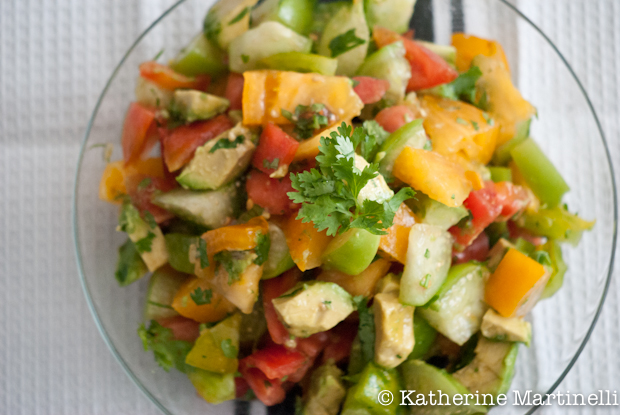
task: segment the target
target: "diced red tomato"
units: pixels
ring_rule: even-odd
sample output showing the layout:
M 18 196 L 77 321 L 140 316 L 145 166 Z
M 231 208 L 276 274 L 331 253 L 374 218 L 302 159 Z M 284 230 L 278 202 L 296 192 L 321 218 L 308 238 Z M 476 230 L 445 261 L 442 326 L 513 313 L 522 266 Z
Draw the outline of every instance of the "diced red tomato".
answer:
M 144 106 L 133 101 L 130 105 L 124 122 L 121 141 L 122 142 L 123 156 L 126 165 L 131 163 L 147 154 L 157 142 L 158 139 L 157 130 L 152 128 L 155 124 L 155 110 Z
M 316 357 L 325 347 L 329 342 L 330 338 L 327 332 L 320 332 L 312 335 L 306 338 L 296 338 L 297 345 L 296 349 L 308 356 L 312 358 Z
M 363 76 L 351 78 L 358 83 L 354 88 L 354 90 L 360 98 L 364 104 L 370 104 L 375 103 L 381 100 L 391 85 L 388 81 L 371 77 Z
M 249 366 L 245 358 L 240 360 L 239 365 L 239 371 L 250 387 L 258 399 L 265 405 L 270 406 L 280 403 L 285 399 L 286 393 L 280 380 L 276 379 L 271 380 L 267 378 L 265 374 L 258 368 Z
M 171 330 L 175 339 L 184 341 L 193 342 L 199 337 L 199 323 L 193 320 L 180 316 L 158 319 L 158 323 L 162 326 Z
M 308 357 L 300 352 L 295 350 L 289 349 L 282 345 L 274 344 L 255 352 L 244 359 L 249 366 L 258 368 L 265 374 L 268 379 L 280 379 L 294 373 L 306 363 Z
M 157 223 L 161 223 L 174 217 L 172 213 L 152 203 L 152 197 L 155 192 L 167 192 L 179 186 L 174 178 L 165 178 L 155 177 L 139 174 L 126 177 L 125 182 L 126 188 L 129 195 L 134 206 L 143 214 L 148 211 L 152 214 Z
M 292 186 L 290 177 L 288 175 L 281 179 L 271 178 L 267 174 L 253 169 L 249 174 L 246 181 L 246 190 L 249 198 L 256 204 L 267 210 L 270 213 L 276 215 L 285 214 L 289 214 L 298 209 L 300 207 L 290 200 L 287 193 L 295 191 Z
M 411 66 L 412 74 L 408 84 L 407 91 L 414 91 L 431 88 L 443 84 L 451 82 L 458 77 L 458 72 L 453 68 L 443 59 L 438 55 L 413 40 L 384 28 L 378 27 L 373 28 L 373 37 L 378 46 L 382 47 L 400 40 L 402 40 L 406 50 L 406 58 L 409 62 Z
M 526 189 L 510 182 L 499 182 L 494 185 L 497 195 L 498 202 L 502 207 L 501 213 L 497 220 L 498 221 L 507 221 L 525 208 L 529 202 L 529 196 Z
M 267 174 L 271 174 L 281 167 L 290 165 L 294 158 L 296 151 L 300 144 L 280 128 L 272 123 L 268 123 L 263 130 L 256 150 L 253 155 L 252 162 L 253 166 L 259 170 Z
M 196 149 L 220 134 L 230 129 L 234 126 L 232 120 L 225 115 L 220 115 L 212 119 L 205 121 L 195 122 L 191 124 L 178 127 L 171 130 L 164 129 L 160 129 L 162 136 L 162 152 L 164 160 L 169 170 L 173 172 L 180 169 L 191 160 Z
M 229 73 L 228 80 L 226 88 L 225 96 L 230 102 L 229 110 L 242 110 L 242 100 L 244 84 L 244 78 L 242 74 L 234 73 Z
M 169 90 L 182 89 L 194 89 L 204 91 L 206 91 L 210 82 L 210 76 L 206 75 L 199 75 L 195 77 L 189 77 L 176 72 L 169 67 L 150 60 L 149 62 L 145 62 L 140 65 L 140 75 L 144 78 L 154 83 L 161 88 Z
M 278 319 L 277 314 L 273 305 L 272 300 L 280 296 L 290 289 L 294 287 L 296 283 L 300 280 L 302 273 L 298 268 L 294 267 L 280 276 L 272 279 L 266 280 L 262 282 L 263 290 L 262 296 L 265 316 L 267 323 L 268 330 L 273 341 L 277 344 L 284 344 L 290 337 L 288 332 L 281 321 Z
M 307 358 L 307 359 L 303 366 L 301 367 L 295 372 L 288 376 L 287 381 L 293 383 L 297 383 L 301 381 L 312 367 L 314 366 L 315 358 Z
M 398 105 L 396 106 L 389 107 L 380 111 L 375 118 L 375 121 L 381 125 L 387 132 L 392 133 L 411 121 L 415 120 L 415 114 L 409 107 L 402 105 Z
M 243 377 L 238 376 L 234 378 L 235 382 L 235 397 L 238 399 L 245 397 L 250 387 L 248 383 Z
M 472 243 L 483 231 L 488 226 L 497 219 L 502 211 L 502 207 L 498 200 L 494 184 L 488 181 L 483 189 L 472 191 L 468 197 L 464 202 L 464 206 L 469 209 L 473 218 L 471 221 L 470 226 L 464 227 L 453 226 L 449 231 L 455 237 L 455 247 L 457 251 L 462 251 Z
M 358 328 L 357 325 L 344 322 L 338 325 L 328 332 L 329 338 L 329 342 L 323 351 L 322 360 L 323 363 L 331 360 L 337 363 L 349 357 L 350 355 L 352 344 L 358 332 Z
M 463 252 L 453 251 L 453 265 L 465 263 L 471 261 L 478 261 L 482 262 L 486 260 L 489 250 L 489 239 L 486 233 L 482 231 L 478 236 Z

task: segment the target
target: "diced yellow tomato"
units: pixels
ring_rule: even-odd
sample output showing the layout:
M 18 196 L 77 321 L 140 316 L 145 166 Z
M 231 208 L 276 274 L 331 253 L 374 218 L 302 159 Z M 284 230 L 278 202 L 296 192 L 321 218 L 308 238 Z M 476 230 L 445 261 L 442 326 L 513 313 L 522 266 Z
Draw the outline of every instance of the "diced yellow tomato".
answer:
M 509 65 L 501 44 L 496 41 L 488 40 L 471 35 L 467 35 L 463 33 L 456 33 L 452 35 L 452 44 L 456 49 L 456 67 L 461 72 L 467 71 L 471 67 L 472 59 L 478 55 L 491 56 L 497 56 L 504 64 L 507 70 L 509 70 Z
M 489 112 L 493 118 L 500 126 L 500 132 L 498 138 L 497 145 L 503 144 L 515 136 L 518 127 L 527 122 L 536 114 L 536 109 L 526 100 L 523 97 L 519 91 L 513 84 L 510 76 L 510 72 L 505 68 L 503 62 L 495 57 L 490 57 L 479 55 L 473 59 L 473 64 L 479 67 L 482 72 L 482 75 L 477 82 L 477 87 L 485 94 Z
M 171 306 L 181 315 L 201 323 L 208 323 L 220 321 L 229 313 L 235 310 L 235 306 L 228 301 L 215 291 L 212 290 L 211 304 L 197 305 L 191 297 L 191 294 L 199 287 L 202 291 L 212 289 L 211 284 L 204 279 L 198 278 L 191 278 L 184 283 L 175 295 Z
M 210 328 L 205 329 L 201 332 L 193 347 L 187 355 L 185 362 L 190 365 L 210 372 L 221 373 L 233 373 L 237 371 L 238 365 L 237 353 L 231 355 L 226 352 L 231 352 L 238 351 L 239 347 L 239 330 L 241 323 L 242 317 L 240 313 L 236 313 Z M 228 343 L 229 347 L 225 352 L 223 346 L 224 341 Z
M 314 228 L 313 222 L 304 223 L 300 220 L 295 219 L 297 214 L 293 214 L 287 220 L 283 229 L 292 259 L 300 270 L 303 271 L 321 266 L 322 262 L 321 258 L 324 250 L 328 244 L 333 238 L 327 235 L 325 231 L 320 232 Z
M 489 124 L 485 118 L 484 112 L 472 105 L 462 102 L 429 95 L 420 97 L 420 104 L 427 114 L 423 125 L 432 142 L 433 151 L 450 158 L 455 155 L 460 155 L 471 161 L 486 164 L 490 161 L 495 150 L 499 130 L 499 126 Z
M 302 141 L 299 145 L 297 149 L 294 157 L 294 161 L 306 160 L 315 158 L 319 154 L 320 138 L 323 137 L 328 137 L 332 132 L 336 132 L 341 123 L 338 123 L 309 139 Z M 344 122 L 348 125 L 352 124 L 350 120 Z
M 129 165 L 125 167 L 125 176 L 138 175 L 146 175 L 152 177 L 157 177 L 161 178 L 165 177 L 163 161 L 161 157 L 153 157 L 151 158 L 143 159 L 139 159 Z
M 249 220 L 247 223 L 222 227 L 206 232 L 202 237 L 205 241 L 207 245 L 207 251 L 210 257 L 224 250 L 234 250 L 241 251 L 253 249 L 257 246 L 257 237 L 259 233 L 266 235 L 268 234 L 268 223 L 264 217 L 259 216 Z
M 363 107 L 362 101 L 354 91 L 351 81 L 347 77 L 324 76 L 313 73 L 303 73 L 269 70 L 244 72 L 243 109 L 243 124 L 248 125 L 264 125 L 270 122 L 277 124 L 290 124 L 291 122 L 282 115 L 281 110 L 287 110 L 293 113 L 298 105 L 310 105 L 314 103 L 322 103 L 335 117 L 334 122 L 338 123 L 343 120 L 349 120 L 359 115 Z
M 108 163 L 102 175 L 99 187 L 99 198 L 103 201 L 111 203 L 119 204 L 122 202 L 121 197 L 127 193 L 124 180 L 125 176 L 123 167 L 124 163 L 121 159 L 119 161 Z
M 529 312 L 541 295 L 549 276 L 543 265 L 517 250 L 510 248 L 487 282 L 485 292 L 485 302 L 493 308 L 504 317 L 521 317 Z
M 382 235 L 380 241 L 379 250 L 381 255 L 391 260 L 405 264 L 406 260 L 410 228 L 419 221 L 411 210 L 406 204 L 402 203 L 395 215 L 393 221 L 393 225 L 387 229 L 387 235 Z
M 472 189 L 472 184 L 465 176 L 465 172 L 462 167 L 444 157 L 440 153 L 406 147 L 396 159 L 393 170 L 393 175 L 397 178 L 415 189 L 423 192 L 431 198 L 448 206 L 455 207 L 461 206 Z
M 465 172 L 465 176 L 471 183 L 474 191 L 475 190 L 479 190 L 483 188 L 484 188 L 484 182 L 481 176 L 477 171 L 472 170 L 468 170 Z
M 382 277 L 386 275 L 390 267 L 390 262 L 384 259 L 377 259 L 368 266 L 364 271 L 357 275 L 350 275 L 334 270 L 324 270 L 317 278 L 318 281 L 332 282 L 339 285 L 353 296 L 359 296 L 370 297 L 374 294 L 376 284 Z

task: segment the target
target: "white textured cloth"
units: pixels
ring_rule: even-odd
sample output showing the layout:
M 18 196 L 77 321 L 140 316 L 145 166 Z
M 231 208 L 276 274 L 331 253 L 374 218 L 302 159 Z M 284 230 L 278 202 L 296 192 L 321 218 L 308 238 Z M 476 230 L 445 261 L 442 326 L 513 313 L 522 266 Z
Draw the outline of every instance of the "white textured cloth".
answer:
M 71 227 L 71 198 L 78 151 L 89 115 L 107 78 L 129 45 L 173 1 L 164 0 L 0 0 L 0 284 L 0 414 L 158 414 L 159 410 L 143 396 L 114 360 L 98 333 L 84 299 L 76 270 Z M 520 0 L 515 4 L 546 32 L 569 61 L 589 92 L 608 138 L 617 172 L 620 164 L 620 0 Z M 620 389 L 620 329 L 620 286 L 613 280 L 604 311 L 591 340 L 560 389 L 587 393 L 599 389 Z M 619 413 L 619 408 L 551 407 L 542 413 Z

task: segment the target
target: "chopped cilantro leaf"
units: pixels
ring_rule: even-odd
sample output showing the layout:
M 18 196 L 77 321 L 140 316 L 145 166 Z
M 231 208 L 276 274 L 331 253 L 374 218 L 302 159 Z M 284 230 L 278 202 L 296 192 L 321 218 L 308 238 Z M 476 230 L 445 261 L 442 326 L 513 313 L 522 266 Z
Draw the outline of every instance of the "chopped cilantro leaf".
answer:
M 487 112 L 483 112 L 483 114 L 482 114 L 485 120 L 488 125 L 493 126 L 494 124 L 494 120 Z
M 231 285 L 240 280 L 241 275 L 252 262 L 252 256 L 250 252 L 246 251 L 230 251 L 226 250 L 215 254 L 213 258 L 217 263 L 218 266 L 222 266 L 228 275 L 228 284 Z
M 257 245 L 255 249 L 255 252 L 257 256 L 254 260 L 254 263 L 260 266 L 264 264 L 267 260 L 269 251 L 271 246 L 271 242 L 269 234 L 258 233 L 256 239 Z
M 531 256 L 531 257 L 542 265 L 548 266 L 552 266 L 552 262 L 549 255 L 546 251 L 535 251 Z
M 428 288 L 429 281 L 431 277 L 431 274 L 426 274 L 424 278 L 419 282 L 420 286 L 424 288 Z
M 138 190 L 143 190 L 147 188 L 152 182 L 152 179 L 148 177 L 144 179 L 137 185 Z
M 119 248 L 119 254 L 115 274 L 115 276 L 120 286 L 126 286 L 139 279 L 144 276 L 147 271 L 147 268 L 139 253 L 136 248 L 134 243 L 129 239 Z
M 448 98 L 456 100 L 461 99 L 468 102 L 473 103 L 475 102 L 476 90 L 476 82 L 482 75 L 481 69 L 473 65 L 468 71 L 461 74 L 453 81 L 450 83 L 442 85 L 438 88 L 439 95 Z
M 362 354 L 362 358 L 365 363 L 372 361 L 374 357 L 375 339 L 375 327 L 374 316 L 371 309 L 368 306 L 368 299 L 361 296 L 354 297 L 354 302 L 356 303 L 359 316 L 359 321 L 358 336 L 360 341 Z
M 242 53 L 241 58 L 243 62 L 243 63 L 247 64 L 248 63 L 250 59 L 249 55 L 243 54 Z
M 143 323 L 139 328 L 137 333 L 142 340 L 145 351 L 151 349 L 154 353 L 156 362 L 166 371 L 169 371 L 172 367 L 176 367 L 179 371 L 184 372 L 188 371 L 185 362 L 185 358 L 193 346 L 191 342 L 176 340 L 171 329 L 165 328 L 155 321 L 151 321 L 148 330 Z
M 309 106 L 302 105 L 298 105 L 293 113 L 284 109 L 281 110 L 282 115 L 296 125 L 293 131 L 299 139 L 307 139 L 313 136 L 315 130 L 325 127 L 330 124 L 327 110 L 324 104 L 316 103 Z
M 468 125 L 467 121 L 466 121 L 463 119 L 459 117 L 457 117 L 456 120 L 457 123 L 463 125 Z
M 359 38 L 355 35 L 355 30 L 354 28 L 332 39 L 329 44 L 329 48 L 331 52 L 332 57 L 336 57 L 341 55 L 367 42 L 363 39 Z
M 155 229 L 157 227 L 157 223 L 152 213 L 148 211 L 146 211 L 143 215 L 145 220 L 151 229 Z
M 423 148 L 423 150 L 432 151 L 432 144 L 430 140 L 427 140 L 424 145 Z
M 224 339 L 223 341 L 222 339 L 220 346 L 225 357 L 230 359 L 234 359 L 237 358 L 238 353 L 238 349 L 233 344 L 231 339 Z
M 207 251 L 207 247 L 206 242 L 203 238 L 199 238 L 197 250 L 197 257 L 198 257 L 200 261 L 200 266 L 202 270 L 210 265 L 208 256 Z
M 332 301 L 326 300 L 325 299 L 322 303 L 324 304 L 327 309 L 331 309 L 331 307 Z
M 147 235 L 144 237 L 135 242 L 135 246 L 138 252 L 140 253 L 151 252 L 152 248 L 152 243 L 156 236 L 152 231 L 148 231 Z
M 474 129 L 477 131 L 479 130 L 479 126 L 478 123 L 472 120 L 470 120 L 471 123 Z
M 430 259 L 430 250 L 428 249 L 426 249 L 424 256 L 424 257 L 428 259 L 429 257 Z
M 390 134 L 382 128 L 376 121 L 372 120 L 370 121 L 365 121 L 362 126 L 364 130 L 365 134 L 359 146 L 360 154 L 365 160 L 374 160 L 381 146 Z
M 360 83 L 361 82 L 354 79 L 351 79 L 352 86 L 353 88 L 357 87 Z
M 279 165 L 279 158 L 275 158 L 270 162 L 269 160 L 265 159 L 263 161 L 263 167 L 267 169 L 277 169 Z
M 228 25 L 232 25 L 239 22 L 249 13 L 251 8 L 250 7 L 246 7 L 235 17 L 231 20 L 229 21 Z
M 304 285 L 301 286 L 295 289 L 289 293 L 286 293 L 282 295 L 279 297 L 277 298 L 287 298 L 292 297 L 299 293 L 299 292 L 303 291 L 306 286 Z
M 237 147 L 238 145 L 242 144 L 245 138 L 244 136 L 240 135 L 233 140 L 232 141 L 227 138 L 223 138 L 219 139 L 216 143 L 209 151 L 209 153 L 213 153 L 218 150 L 221 149 L 233 149 Z
M 195 304 L 199 306 L 202 305 L 206 305 L 211 303 L 212 295 L 213 294 L 211 289 L 208 289 L 204 290 L 200 287 L 197 287 L 195 291 L 191 293 L 190 294 L 191 299 L 193 300 Z

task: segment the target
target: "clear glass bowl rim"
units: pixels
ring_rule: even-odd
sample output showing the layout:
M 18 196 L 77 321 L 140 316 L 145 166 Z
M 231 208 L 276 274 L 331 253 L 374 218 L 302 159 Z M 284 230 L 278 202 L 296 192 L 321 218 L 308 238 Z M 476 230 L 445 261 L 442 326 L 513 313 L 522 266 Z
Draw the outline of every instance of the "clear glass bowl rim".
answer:
M 89 136 L 100 107 L 115 77 L 135 48 L 149 32 L 178 7 L 187 0 L 179 0 L 166 10 L 142 32 L 125 53 L 107 81 L 96 103 L 86 128 L 80 149 L 74 180 L 74 187 L 72 201 L 72 220 L 74 247 L 78 272 L 83 291 L 90 311 L 99 332 L 110 351 L 127 375 L 134 383 L 164 414 L 173 415 L 142 383 L 129 367 L 111 340 L 103 326 L 91 296 L 84 272 L 79 244 L 77 213 L 77 201 L 79 178 L 84 154 Z M 597 127 L 600 138 L 604 148 L 606 160 L 611 176 L 611 182 L 613 194 L 613 231 L 611 253 L 604 288 L 593 318 L 584 338 L 574 355 L 558 378 L 548 390 L 546 394 L 552 394 L 572 368 L 589 340 L 598 320 L 607 296 L 613 272 L 617 242 L 618 202 L 615 174 L 607 139 L 597 114 L 586 90 L 573 69 L 564 56 L 547 35 L 531 20 L 516 7 L 505 0 L 496 0 L 506 6 L 538 32 L 559 57 L 570 73 L 586 101 Z M 531 407 L 525 415 L 533 414 L 541 405 Z

